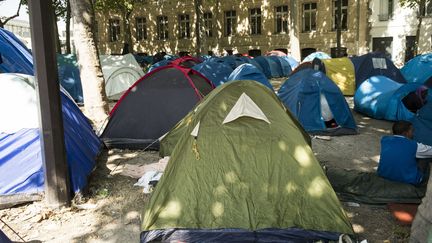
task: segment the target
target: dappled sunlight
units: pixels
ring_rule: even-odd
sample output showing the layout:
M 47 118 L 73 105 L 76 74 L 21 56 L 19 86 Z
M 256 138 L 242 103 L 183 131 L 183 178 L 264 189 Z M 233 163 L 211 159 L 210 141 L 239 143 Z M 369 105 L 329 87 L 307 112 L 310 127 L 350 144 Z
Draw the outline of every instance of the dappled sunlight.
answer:
M 309 167 L 313 164 L 312 163 L 310 156 L 310 153 L 304 147 L 300 146 L 296 146 L 293 153 L 293 156 L 300 165 L 300 166 L 305 167 Z
M 213 202 L 212 208 L 211 210 L 214 217 L 221 217 L 223 215 L 224 211 L 224 207 L 222 203 L 220 202 L 215 202 L 214 204 Z
M 315 177 L 317 178 L 313 179 L 307 191 L 309 195 L 313 197 L 318 198 L 322 197 L 324 193 L 329 192 L 326 190 L 328 187 L 328 185 L 325 180 L 324 180 L 320 177 Z
M 298 192 L 296 191 L 300 188 L 293 182 L 288 182 L 287 186 L 285 188 L 288 193 L 293 193 Z
M 226 182 L 231 184 L 235 183 L 239 180 L 238 176 L 235 172 L 231 171 L 231 172 L 226 173 L 224 177 L 224 178 Z
M 278 142 L 278 145 L 281 150 L 285 152 L 286 150 L 287 152 L 287 143 L 286 145 L 285 141 L 282 140 Z
M 162 210 L 159 214 L 159 217 L 163 219 L 177 219 L 181 216 L 182 210 L 182 205 L 177 201 L 169 201 L 164 207 L 163 212 Z
M 221 196 L 227 193 L 228 191 L 228 190 L 224 185 L 220 185 L 216 187 L 213 193 L 216 196 Z

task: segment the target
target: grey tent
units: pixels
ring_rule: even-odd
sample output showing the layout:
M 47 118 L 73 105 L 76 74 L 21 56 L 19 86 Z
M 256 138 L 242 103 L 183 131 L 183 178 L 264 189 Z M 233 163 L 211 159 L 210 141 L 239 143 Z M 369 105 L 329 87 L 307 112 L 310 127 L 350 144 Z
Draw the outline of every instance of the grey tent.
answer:
M 107 147 L 125 148 L 132 149 L 157 148 L 158 144 L 155 141 L 168 131 L 191 110 L 193 106 L 212 90 L 213 86 L 210 81 L 196 71 L 191 69 L 185 68 L 175 65 L 168 65 L 156 69 L 149 73 L 132 85 L 120 99 L 112 110 L 106 127 L 101 137 Z

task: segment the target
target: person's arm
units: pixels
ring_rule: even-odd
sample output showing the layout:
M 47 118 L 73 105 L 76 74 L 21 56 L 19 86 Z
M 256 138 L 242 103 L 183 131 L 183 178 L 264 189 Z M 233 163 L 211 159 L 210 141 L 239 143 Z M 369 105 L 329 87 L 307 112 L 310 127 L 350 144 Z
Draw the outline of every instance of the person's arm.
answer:
M 417 148 L 416 157 L 419 158 L 432 158 L 432 146 L 425 145 L 421 143 L 417 143 Z

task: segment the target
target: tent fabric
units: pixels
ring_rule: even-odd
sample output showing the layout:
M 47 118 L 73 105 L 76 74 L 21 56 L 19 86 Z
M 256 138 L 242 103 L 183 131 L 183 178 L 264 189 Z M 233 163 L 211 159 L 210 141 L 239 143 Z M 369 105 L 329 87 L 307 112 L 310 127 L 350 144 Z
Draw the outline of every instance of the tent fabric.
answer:
M 203 61 L 201 61 L 197 58 L 196 58 L 189 56 L 185 56 L 176 59 L 172 61 L 172 64 L 187 68 L 191 68 L 197 64 L 201 63 Z
M 19 73 L 24 74 L 33 75 L 33 64 L 32 57 L 30 52 L 24 44 L 12 33 L 0 27 L 0 73 Z
M 416 141 L 427 145 L 432 146 L 432 102 L 431 95 L 429 95 L 428 98 L 428 102 L 418 111 L 417 115 L 412 117 L 411 121 L 413 125 L 414 131 L 414 140 L 417 140 Z
M 343 58 L 322 59 L 315 58 L 312 63 L 313 66 L 317 65 L 317 68 L 326 74 L 340 89 L 344 95 L 354 96 L 356 86 L 355 81 L 355 74 L 354 67 L 350 59 L 345 57 L 341 57 Z
M 157 139 L 167 132 L 182 118 L 191 110 L 193 106 L 213 89 L 211 82 L 197 72 L 191 69 L 186 69 L 176 65 L 169 65 L 157 69 L 149 73 L 132 85 L 126 93 L 121 98 L 110 113 L 110 117 L 106 127 L 101 137 L 107 147 L 112 148 L 143 149 L 148 147 L 153 148 L 158 148 Z
M 274 60 L 269 57 L 259 56 L 253 59 L 254 60 L 260 65 L 263 70 L 263 72 L 266 76 L 268 78 L 274 78 L 281 77 L 283 76 L 283 72 L 279 62 L 278 64 L 275 60 Z
M 273 240 L 280 241 L 291 239 L 286 235 L 293 228 L 309 231 L 331 232 L 336 237 L 342 233 L 352 234 L 352 228 L 336 196 L 309 145 L 309 137 L 284 107 L 272 91 L 254 81 L 241 80 L 227 83 L 219 87 L 207 97 L 191 112 L 173 130 L 183 130 L 171 155 L 170 161 L 143 214 L 141 241 L 146 242 L 180 230 L 189 230 L 188 235 L 193 236 L 187 240 L 195 243 L 194 236 L 202 230 L 222 230 L 222 232 L 231 232 L 236 229 L 244 230 L 239 237 L 246 237 L 261 230 L 277 230 Z M 231 122 L 223 124 L 224 120 L 233 108 L 244 92 L 265 115 L 270 122 L 248 117 L 242 117 Z M 189 135 L 199 122 L 201 126 L 197 137 Z M 174 139 L 170 131 L 161 141 Z M 229 233 L 220 241 L 229 241 Z
M 114 100 L 118 100 L 121 96 L 133 83 L 144 75 L 144 73 L 132 54 L 125 54 L 127 55 L 119 56 L 101 55 L 100 60 L 105 81 L 105 90 L 108 98 Z
M 373 52 L 364 55 L 350 58 L 353 64 L 355 69 L 356 83 L 356 87 L 358 87 L 366 80 L 373 76 L 385 76 L 390 79 L 396 82 L 401 83 L 406 83 L 405 79 L 398 68 L 394 65 L 392 61 L 385 56 L 385 54 L 377 52 Z
M 197 71 L 211 81 L 213 85 L 217 87 L 218 86 L 226 82 L 228 79 L 233 70 L 233 68 L 223 62 L 217 62 L 210 60 L 209 60 L 202 63 L 198 64 L 191 68 Z
M 324 239 L 330 240 L 335 242 L 339 240 L 339 235 L 332 232 L 314 231 L 295 228 L 283 229 L 270 228 L 266 229 L 262 229 L 254 231 L 250 231 L 242 229 L 181 229 L 159 230 L 154 230 L 147 232 L 141 232 L 141 242 L 223 242 L 261 242 L 284 243 L 288 242 L 293 243 L 316 242 L 317 240 Z
M 247 63 L 239 66 L 233 71 L 232 72 L 228 78 L 227 81 L 240 80 L 253 80 L 258 82 L 273 90 L 273 87 L 269 81 L 265 76 L 257 67 L 252 64 Z
M 44 176 L 42 162 L 41 147 L 39 139 L 39 129 L 34 78 L 26 75 L 6 74 L 0 74 L 0 91 L 5 92 L 11 89 L 16 90 L 16 87 L 22 87 L 22 96 L 10 96 L 0 95 L 0 109 L 2 116 L 2 120 L 9 120 L 0 124 L 0 169 L 0 195 L 6 195 L 38 193 L 43 191 Z M 101 143 L 95 134 L 89 122 L 76 105 L 62 89 L 61 97 L 66 155 L 71 183 L 71 191 L 78 192 L 84 188 L 87 183 L 87 177 L 93 169 L 95 164 L 95 159 L 99 152 Z M 3 124 L 13 124 L 15 120 L 15 127 L 7 126 Z M 4 109 L 5 106 L 10 106 L 14 109 Z M 25 124 L 21 120 L 29 121 Z M 25 102 L 21 101 L 25 98 Z
M 331 56 L 323 52 L 315 52 L 308 55 L 308 56 L 303 59 L 302 63 L 307 62 L 312 62 L 315 58 L 322 59 L 331 59 Z
M 285 105 L 299 121 L 307 132 L 314 134 L 341 135 L 357 134 L 357 127 L 354 118 L 344 97 L 338 86 L 331 81 L 323 72 L 312 69 L 304 69 L 292 75 L 281 87 L 278 92 L 279 97 Z M 327 101 L 335 120 L 339 127 L 335 128 L 327 128 L 324 120 L 322 116 L 321 105 L 321 95 L 324 95 Z
M 77 103 L 83 103 L 84 101 L 83 97 L 83 93 L 79 69 L 77 60 L 76 55 L 72 54 L 63 55 L 61 54 L 57 54 L 58 73 L 61 86 L 66 90 Z
M 417 56 L 404 65 L 401 70 L 400 70 L 402 74 L 407 82 L 412 82 L 421 83 L 423 84 L 432 77 L 432 53 L 428 53 L 430 54 L 425 54 Z
M 416 90 L 422 84 L 414 83 L 402 84 L 394 81 L 384 76 L 374 76 L 363 82 L 358 88 L 354 97 L 354 110 L 376 119 L 381 119 L 393 121 L 404 120 L 410 120 L 415 115 L 406 108 L 402 101 L 402 100 L 408 93 Z
M 281 71 L 280 75 L 285 77 L 289 76 L 292 71 L 292 69 L 289 62 L 284 58 L 276 56 L 269 56 L 265 58 L 267 58 L 272 60 L 276 62 L 278 65 Z
M 335 168 L 328 168 L 326 172 L 328 179 L 341 200 L 343 201 L 358 202 L 368 204 L 406 203 L 420 203 L 425 193 L 426 189 L 425 185 L 419 186 L 388 180 L 378 176 L 376 172 L 366 172 Z
M 286 60 L 289 64 L 292 70 L 294 70 L 298 65 L 299 67 L 299 62 L 297 60 L 290 56 L 282 56 L 281 58 Z
M 0 230 L 0 242 L 3 243 L 12 243 L 12 241 L 3 233 L 4 232 Z

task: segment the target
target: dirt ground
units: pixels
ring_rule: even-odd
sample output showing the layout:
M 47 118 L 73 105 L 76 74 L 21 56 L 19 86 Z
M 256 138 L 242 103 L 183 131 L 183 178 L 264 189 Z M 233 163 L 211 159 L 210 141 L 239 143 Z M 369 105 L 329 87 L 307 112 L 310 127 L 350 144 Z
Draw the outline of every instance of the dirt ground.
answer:
M 159 157 L 157 152 L 147 151 L 104 150 L 99 157 L 96 168 L 90 179 L 88 190 L 72 207 L 55 210 L 44 208 L 42 201 L 7 209 L 0 210 L 0 219 L 9 225 L 26 241 L 43 242 L 138 242 L 140 231 L 140 215 L 149 197 L 142 192 L 142 188 L 132 185 L 138 180 L 121 174 L 125 171 L 125 165 L 147 165 L 154 169 L 163 169 L 164 164 L 158 162 Z M 312 142 L 312 147 L 319 161 L 329 167 L 349 168 L 364 171 L 372 171 L 376 169 L 379 156 L 379 141 L 381 136 L 390 132 L 391 122 L 374 120 L 353 112 L 359 128 L 359 135 L 349 136 L 331 137 L 330 141 L 314 138 Z M 399 226 L 385 207 L 360 204 L 359 206 L 351 206 L 347 203 L 342 203 L 353 225 L 358 241 L 366 239 L 370 242 L 407 242 L 410 228 L 406 226 Z M 1 229 L 14 241 L 21 241 L 4 223 L 0 222 Z M 274 84 L 279 85 L 282 80 L 276 80 Z M 347 99 L 352 107 L 352 97 Z

